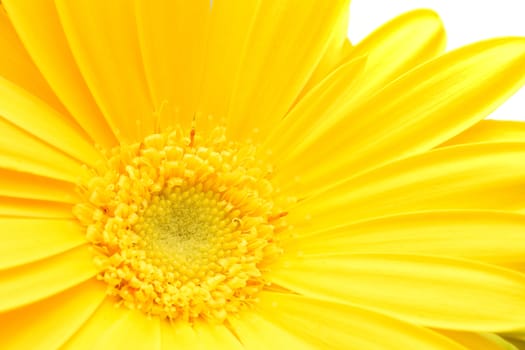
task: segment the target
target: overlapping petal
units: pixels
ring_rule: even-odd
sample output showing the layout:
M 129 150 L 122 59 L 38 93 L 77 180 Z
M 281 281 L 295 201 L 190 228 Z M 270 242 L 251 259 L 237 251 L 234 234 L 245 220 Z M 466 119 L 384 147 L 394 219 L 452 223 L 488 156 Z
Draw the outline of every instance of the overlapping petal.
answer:
M 332 110 L 328 102 L 326 106 L 327 115 L 320 115 L 315 128 L 307 127 L 307 132 L 290 144 L 285 154 L 278 153 L 281 165 L 277 178 L 282 181 L 295 178 L 299 181 L 290 185 L 290 189 L 295 195 L 304 196 L 323 188 L 328 184 L 342 180 L 350 174 L 356 174 L 385 163 L 431 149 L 471 126 L 485 117 L 514 92 L 525 82 L 525 38 L 507 38 L 487 41 L 462 48 L 439 57 L 412 70 L 366 99 L 355 103 L 337 104 L 337 109 Z
M 82 76 L 74 59 L 56 10 L 54 0 L 41 0 L 29 2 L 11 1 L 1 1 L 17 33 L 35 64 L 56 95 L 78 123 L 95 142 L 106 147 L 114 146 L 116 142 L 115 133 L 111 131 L 104 117 L 94 101 L 93 97 Z
M 474 331 L 509 331 L 522 328 L 525 321 L 525 276 L 514 271 L 472 261 L 433 256 L 396 254 L 371 254 L 358 254 L 311 256 L 289 255 L 282 259 L 268 274 L 270 280 L 284 287 L 308 296 L 353 305 L 360 305 L 412 323 L 439 328 Z
M 522 165 L 525 160 L 525 143 L 481 143 L 442 148 L 416 156 L 403 159 L 352 178 L 346 181 L 333 185 L 331 189 L 301 201 L 289 212 L 288 219 L 299 231 L 305 228 L 310 232 L 351 223 L 371 218 L 417 211 L 467 209 L 518 210 L 523 208 L 522 198 L 525 190 L 525 169 Z

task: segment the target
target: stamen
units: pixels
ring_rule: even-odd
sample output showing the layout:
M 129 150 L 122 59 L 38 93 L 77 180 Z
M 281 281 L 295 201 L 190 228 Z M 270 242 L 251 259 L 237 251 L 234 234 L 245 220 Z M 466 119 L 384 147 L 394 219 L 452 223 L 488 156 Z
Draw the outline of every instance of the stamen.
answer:
M 284 219 L 288 212 L 282 210 L 290 200 L 279 195 L 271 180 L 270 166 L 258 160 L 256 147 L 252 144 L 241 144 L 227 141 L 223 128 L 215 128 L 206 137 L 192 128 L 189 134 L 174 131 L 148 136 L 140 143 L 118 147 L 108 154 L 105 164 L 98 169 L 89 170 L 87 180 L 80 186 L 87 201 L 76 206 L 74 213 L 86 227 L 86 236 L 99 253 L 94 261 L 102 270 L 98 277 L 108 285 L 108 294 L 119 297 L 122 305 L 164 318 L 191 321 L 202 319 L 221 322 L 229 315 L 251 306 L 256 302 L 258 293 L 268 284 L 264 277 L 267 266 L 282 253 L 279 244 L 280 236 L 288 227 Z

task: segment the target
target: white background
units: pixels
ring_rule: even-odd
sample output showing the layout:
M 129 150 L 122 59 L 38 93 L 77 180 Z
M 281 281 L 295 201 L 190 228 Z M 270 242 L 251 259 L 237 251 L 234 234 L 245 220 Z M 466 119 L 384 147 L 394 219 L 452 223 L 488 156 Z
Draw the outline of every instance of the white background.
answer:
M 525 0 L 501 0 L 497 1 L 485 0 L 360 0 L 352 0 L 350 15 L 349 37 L 353 43 L 358 42 L 368 34 L 383 23 L 400 14 L 418 8 L 429 8 L 438 13 L 442 19 L 447 33 L 447 51 L 476 41 L 499 36 L 525 36 Z M 494 119 L 517 120 L 525 120 L 525 86 L 494 113 L 489 117 Z

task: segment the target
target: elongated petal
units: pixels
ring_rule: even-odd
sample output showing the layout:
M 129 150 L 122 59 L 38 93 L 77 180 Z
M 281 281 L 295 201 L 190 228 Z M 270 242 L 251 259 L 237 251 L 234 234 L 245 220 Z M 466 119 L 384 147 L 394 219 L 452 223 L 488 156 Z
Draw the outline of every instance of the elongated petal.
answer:
M 328 126 L 340 122 L 347 123 L 341 127 L 348 128 L 354 122 L 351 118 L 341 121 L 346 115 L 347 110 L 354 107 L 363 97 L 374 93 L 392 79 L 421 62 L 432 57 L 441 50 L 444 39 L 444 33 L 442 25 L 439 19 L 432 11 L 419 10 L 405 14 L 386 24 L 375 32 L 354 48 L 347 56 L 345 63 L 323 81 L 280 122 L 266 141 L 266 147 L 271 148 L 274 154 L 278 155 L 274 161 L 278 164 L 286 158 L 285 154 L 295 147 L 300 147 L 302 142 L 311 135 Z M 357 67 L 362 71 L 350 70 L 342 67 L 363 60 L 363 67 Z
M 89 141 L 82 136 L 80 129 L 66 119 L 39 99 L 31 95 L 19 87 L 0 77 L 0 116 L 18 127 L 86 164 L 93 165 L 100 157 L 99 153 Z
M 28 173 L 39 176 L 51 178 L 65 182 L 76 183 L 82 174 L 82 164 L 78 161 L 66 155 L 52 146 L 47 144 L 3 119 L 0 114 L 0 133 L 2 136 L 0 139 L 0 168 L 6 169 L 17 172 Z
M 0 218 L 0 240 L 2 243 L 0 246 L 0 270 L 17 266 L 50 257 L 57 254 L 62 253 L 86 243 L 84 229 L 76 222 L 69 220 L 35 219 L 4 218 Z
M 66 291 L 41 301 L 4 314 L 0 315 L 0 326 L 2 330 L 2 346 L 7 349 L 18 350 L 30 349 L 39 350 L 58 349 L 74 334 L 95 311 L 105 297 L 104 285 L 100 282 L 92 279 Z
M 6 196 L 31 199 L 44 200 L 68 203 L 75 203 L 79 200 L 78 196 L 75 192 L 75 185 L 67 182 L 64 182 L 44 177 L 0 168 L 0 196 Z
M 81 246 L 55 256 L 33 263 L 6 270 L 0 271 L 0 311 L 11 310 L 30 303 L 35 302 L 68 289 L 85 281 L 95 276 L 98 271 L 95 267 L 92 254 L 87 246 Z
M 338 30 L 339 13 L 347 10 L 350 1 L 342 0 L 321 3 L 313 0 L 291 0 L 281 2 L 261 1 L 257 13 L 257 17 L 250 30 L 249 39 L 243 52 L 241 66 L 235 77 L 235 83 L 228 115 L 228 130 L 232 137 L 240 139 L 263 137 L 285 114 L 293 104 L 326 51 L 333 32 Z
M 361 80 L 360 78 L 364 73 L 367 60 L 366 56 L 354 58 L 345 62 L 315 87 L 301 100 L 297 104 L 283 120 L 273 129 L 265 140 L 264 147 L 272 150 L 271 154 L 272 162 L 278 166 L 287 167 L 281 163 L 282 156 L 291 149 L 294 142 L 300 142 L 300 140 L 322 127 L 322 123 L 331 123 L 324 118 L 326 113 L 335 117 L 336 113 L 330 113 L 330 109 L 337 108 L 338 104 L 343 104 L 350 100 L 355 93 Z
M 308 296 L 366 307 L 414 323 L 433 327 L 475 331 L 506 331 L 521 328 L 525 325 L 525 276 L 516 272 L 466 260 L 452 259 L 441 257 L 393 254 L 351 254 L 317 257 L 305 257 L 291 256 L 284 258 L 267 276 L 280 285 Z
M 151 89 L 156 109 L 161 110 L 159 123 L 162 128 L 178 123 L 189 129 L 195 116 L 199 132 L 211 113 L 224 117 L 231 93 L 232 77 L 239 64 L 239 58 L 257 3 L 253 1 L 234 2 L 230 1 L 214 1 L 210 8 L 210 1 L 200 0 L 189 2 L 182 0 L 173 1 L 136 1 L 136 11 L 140 43 L 144 61 L 146 76 Z
M 483 350 L 519 350 L 508 342 L 496 334 L 488 333 L 459 332 L 456 331 L 442 330 L 436 330 L 438 332 L 470 349 Z
M 525 230 L 525 215 L 487 211 L 443 211 L 441 212 L 426 212 L 385 217 L 333 228 L 314 233 L 307 231 L 289 243 L 291 249 L 301 254 L 323 256 L 336 254 L 359 253 L 384 253 L 423 254 L 470 258 L 500 264 L 525 261 L 525 241 L 523 237 Z
M 475 144 L 443 148 L 424 154 L 395 162 L 344 182 L 317 196 L 306 199 L 289 211 L 288 220 L 299 229 L 305 227 L 310 231 L 342 225 L 370 218 L 409 212 L 431 210 L 476 209 L 517 210 L 523 208 L 523 197 L 525 189 L 525 169 L 522 165 L 525 161 L 525 143 L 496 143 L 492 144 Z
M 195 332 L 190 324 L 184 321 L 172 323 L 165 321 L 161 323 L 161 350 L 170 350 L 174 349 L 181 350 L 194 350 L 199 341 Z
M 39 200 L 28 199 L 0 196 L 0 217 L 12 217 L 37 218 L 60 219 L 74 219 L 71 204 L 67 203 L 52 202 Z
M 216 324 L 202 322 L 198 322 L 193 326 L 198 338 L 198 342 L 195 347 L 200 350 L 213 349 L 211 348 L 238 350 L 243 350 L 244 348 L 238 340 L 226 326 L 221 324 L 216 325 Z
M 521 122 L 513 121 L 484 120 L 468 129 L 442 144 L 441 147 L 445 147 L 455 145 L 468 143 L 491 142 L 525 142 L 525 123 Z
M 96 344 L 100 339 L 101 334 L 102 334 L 113 326 L 128 313 L 133 312 L 128 309 L 120 308 L 116 306 L 117 300 L 112 298 L 106 297 L 88 320 L 86 320 L 80 329 L 64 344 L 63 349 L 78 350 L 89 350 L 96 349 Z
M 30 93 L 40 98 L 48 104 L 62 113 L 65 113 L 64 108 L 50 88 L 48 84 L 32 61 L 17 35 L 4 9 L 0 7 L 0 33 L 3 33 L 0 37 L 0 50 L 3 54 L 0 57 L 0 76 L 16 85 L 21 87 Z
M 132 1 L 122 0 L 113 1 L 56 1 L 57 11 L 73 55 L 84 78 L 98 105 L 112 128 L 120 133 L 125 140 L 137 141 L 154 131 L 154 110 L 144 73 L 143 64 L 139 47 L 136 29 L 135 9 Z
M 356 93 L 355 100 L 374 94 L 388 83 L 417 65 L 431 59 L 441 53 L 445 46 L 445 32 L 441 21 L 437 14 L 430 10 L 420 9 L 403 14 L 386 23 L 356 45 L 350 56 L 355 57 L 366 55 L 367 59 L 366 73 L 366 79 L 363 79 Z
M 438 349 L 464 349 L 461 346 L 431 331 L 357 307 L 322 301 L 303 296 L 268 292 L 263 292 L 257 308 L 264 318 L 289 331 L 293 334 L 312 343 L 315 349 Z
M 245 312 L 245 313 L 233 316 L 228 320 L 243 344 L 247 349 L 254 350 L 279 349 L 295 349 L 299 350 L 306 349 L 315 349 L 314 345 L 301 337 L 301 334 L 295 335 L 291 332 L 287 331 L 286 328 L 274 322 L 269 321 L 263 317 L 257 312 Z
M 340 11 L 338 20 L 336 20 L 332 34 L 332 36 L 329 40 L 326 50 L 323 56 L 301 92 L 296 99 L 298 101 L 327 76 L 345 61 L 345 58 L 352 52 L 353 47 L 348 38 L 348 33 L 349 11 Z
M 137 310 L 121 309 L 120 313 L 110 327 L 104 329 L 100 327 L 93 349 L 131 349 L 136 348 L 139 343 L 141 348 L 155 350 L 160 349 L 161 344 L 160 329 L 160 318 L 150 317 Z
M 276 177 L 283 182 L 300 174 L 299 182 L 290 184 L 290 190 L 301 196 L 323 189 L 329 183 L 342 180 L 350 174 L 355 174 L 391 161 L 426 151 L 440 144 L 484 118 L 520 87 L 525 81 L 525 38 L 507 38 L 481 42 L 449 53 L 416 68 L 382 89 L 363 103 L 351 105 L 341 112 L 337 123 L 322 126 L 304 138 L 299 138 L 299 144 L 283 155 L 282 166 Z
M 28 2 L 7 0 L 2 2 L 18 34 L 39 70 L 61 101 L 87 133 L 93 137 L 94 141 L 104 146 L 110 146 L 116 143 L 115 136 L 110 130 L 101 113 L 97 107 L 83 79 L 73 58 L 56 12 L 56 8 L 53 0 L 40 0 Z

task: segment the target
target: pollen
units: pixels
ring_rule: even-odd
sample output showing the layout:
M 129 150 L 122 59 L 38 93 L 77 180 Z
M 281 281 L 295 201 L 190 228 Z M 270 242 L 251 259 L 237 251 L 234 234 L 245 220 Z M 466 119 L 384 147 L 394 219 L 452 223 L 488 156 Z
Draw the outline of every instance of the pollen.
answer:
M 89 169 L 80 187 L 85 200 L 74 207 L 75 215 L 86 228 L 86 237 L 94 249 L 94 262 L 101 269 L 98 278 L 106 283 L 108 294 L 117 298 L 120 305 L 165 319 L 190 321 L 201 320 L 222 322 L 230 315 L 256 304 L 258 293 L 269 284 L 264 276 L 271 263 L 282 254 L 279 242 L 283 233 L 288 230 L 285 209 L 293 199 L 282 196 L 272 180 L 272 166 L 260 160 L 257 148 L 253 144 L 228 141 L 223 128 L 216 128 L 206 135 L 178 130 L 148 136 L 140 143 L 120 146 L 106 153 L 104 162 L 95 169 Z

